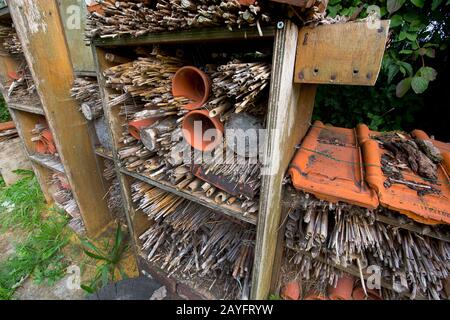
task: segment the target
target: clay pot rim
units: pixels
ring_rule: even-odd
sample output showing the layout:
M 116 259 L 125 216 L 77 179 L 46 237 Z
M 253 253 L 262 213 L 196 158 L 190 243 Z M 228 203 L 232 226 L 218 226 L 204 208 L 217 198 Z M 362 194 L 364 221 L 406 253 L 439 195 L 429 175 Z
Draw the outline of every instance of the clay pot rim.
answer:
M 154 118 L 149 118 L 138 120 L 133 120 L 129 122 L 128 123 L 128 131 L 132 136 L 138 140 L 141 140 L 140 133 L 141 130 L 150 126 L 154 123 L 164 117 L 152 117 Z
M 204 117 L 209 119 L 214 126 L 217 131 L 222 135 L 223 135 L 224 130 L 224 126 L 223 125 L 217 117 L 213 118 L 209 117 L 209 111 L 205 109 L 202 109 L 198 110 L 194 110 L 190 111 L 187 115 L 186 114 L 182 123 L 182 130 L 183 136 L 187 143 L 194 148 L 201 151 L 210 151 L 212 150 L 220 144 L 220 139 L 217 139 L 205 147 L 199 148 L 189 141 L 186 137 L 184 133 L 189 130 L 185 128 L 186 122 L 186 121 L 190 116 L 195 115 L 199 115 L 204 116 Z
M 175 97 L 185 96 L 186 98 L 190 99 L 193 97 L 187 97 L 184 95 L 177 93 L 176 83 L 177 77 L 179 77 L 181 73 L 187 71 L 187 70 L 191 71 L 195 71 L 202 79 L 205 87 L 205 93 L 201 101 L 196 102 L 192 102 L 185 105 L 182 108 L 190 111 L 197 110 L 203 107 L 207 102 L 209 98 L 211 91 L 211 80 L 208 75 L 198 68 L 193 66 L 183 66 L 176 72 L 172 79 L 172 95 Z

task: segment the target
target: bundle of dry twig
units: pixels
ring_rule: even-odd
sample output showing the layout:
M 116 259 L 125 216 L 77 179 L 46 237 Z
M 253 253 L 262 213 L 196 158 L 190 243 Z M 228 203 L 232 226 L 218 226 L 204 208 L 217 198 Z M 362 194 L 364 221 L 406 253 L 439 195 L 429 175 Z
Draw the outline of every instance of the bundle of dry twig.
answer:
M 120 186 L 119 180 L 116 173 L 114 162 L 105 158 L 104 162 L 104 166 L 103 177 L 111 183 L 110 187 L 106 195 L 108 208 L 113 215 L 115 217 L 124 222 L 126 220 L 124 215 L 123 202 Z
M 0 26 L 0 38 L 3 38 L 3 46 L 9 54 L 14 55 L 23 55 L 23 49 L 19 39 L 17 33 L 13 27 L 3 26 L 4 25 Z
M 96 78 L 92 77 L 86 77 L 82 78 L 76 78 L 74 82 L 73 86 L 71 90 L 71 96 L 79 102 L 81 106 L 81 110 L 86 119 L 90 121 L 100 117 L 103 113 L 102 100 L 100 96 L 100 89 Z
M 97 36 L 104 38 L 117 37 L 123 35 L 141 36 L 148 33 L 195 28 L 217 26 L 225 26 L 230 30 L 247 26 L 257 26 L 261 31 L 261 25 L 271 22 L 269 11 L 256 2 L 249 6 L 243 6 L 236 0 L 158 0 L 154 9 L 143 3 L 129 2 L 107 1 L 103 2 L 101 12 L 93 12 L 88 17 L 86 32 L 86 40 L 88 41 Z

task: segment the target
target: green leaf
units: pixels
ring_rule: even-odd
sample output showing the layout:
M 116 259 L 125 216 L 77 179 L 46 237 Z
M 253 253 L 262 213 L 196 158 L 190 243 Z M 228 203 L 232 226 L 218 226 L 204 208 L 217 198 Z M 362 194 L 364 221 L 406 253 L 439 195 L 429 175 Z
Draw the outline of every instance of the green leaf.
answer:
M 392 16 L 390 20 L 391 20 L 390 23 L 390 28 L 394 28 L 401 25 L 403 23 L 403 19 L 400 15 L 396 14 L 397 15 Z
M 423 77 L 420 77 L 417 76 L 413 77 L 411 82 L 411 86 L 415 93 L 418 94 L 423 93 L 428 87 L 428 85 L 429 81 Z
M 89 286 L 81 284 L 80 286 L 81 288 L 82 289 L 87 292 L 87 293 L 92 294 L 96 291 L 95 290 Z
M 399 70 L 400 69 L 398 65 L 393 65 L 395 64 L 391 65 L 390 65 L 388 69 L 388 83 L 391 83 L 394 77 L 398 74 Z
M 402 7 L 405 2 L 405 0 L 387 0 L 387 9 L 390 14 L 391 14 L 397 11 Z
M 430 67 L 421 67 L 423 68 L 419 69 L 418 74 L 422 77 L 429 81 L 433 81 L 435 80 L 437 76 L 437 72 L 434 68 Z
M 405 40 L 406 38 L 407 33 L 403 31 L 402 30 L 399 34 L 398 40 L 399 39 L 401 41 Z
M 433 11 L 444 1 L 442 0 L 433 0 L 432 3 L 432 9 Z
M 412 3 L 417 7 L 422 8 L 424 4 L 425 0 L 411 0 Z
M 412 65 L 406 62 L 402 61 L 398 61 L 398 64 L 403 68 L 406 70 L 408 76 L 412 76 L 413 74 L 413 69 Z
M 84 249 L 83 251 L 84 251 L 86 255 L 94 259 L 99 260 L 109 261 L 109 259 L 105 257 L 95 254 Z
M 425 54 L 427 56 L 431 58 L 435 58 L 435 49 L 431 48 L 427 48 Z
M 408 77 L 399 82 L 396 87 L 396 96 L 400 98 L 404 96 L 409 89 L 410 89 L 411 85 L 412 78 L 410 77 Z
M 415 51 L 411 50 L 408 50 L 404 49 L 406 50 L 402 50 L 398 53 L 401 54 L 411 54 Z
M 407 32 L 406 34 L 406 38 L 411 41 L 413 42 L 416 41 L 417 37 L 417 33 L 413 33 Z
M 109 280 L 109 270 L 106 264 L 101 270 L 101 273 L 102 285 L 105 286 L 108 284 Z

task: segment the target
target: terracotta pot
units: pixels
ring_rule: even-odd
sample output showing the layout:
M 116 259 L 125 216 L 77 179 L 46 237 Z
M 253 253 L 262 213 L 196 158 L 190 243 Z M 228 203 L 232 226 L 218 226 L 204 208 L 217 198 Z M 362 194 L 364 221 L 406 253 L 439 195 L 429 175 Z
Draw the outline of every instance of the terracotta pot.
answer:
M 15 127 L 15 125 L 13 121 L 9 121 L 9 122 L 0 123 L 0 131 L 4 131 L 14 129 Z
M 238 0 L 239 4 L 243 5 L 244 6 L 248 6 L 252 5 L 257 1 L 255 0 Z
M 304 300 L 328 300 L 328 299 L 325 294 L 321 293 L 313 292 L 309 294 Z
M 172 92 L 174 97 L 185 97 L 193 102 L 187 104 L 182 108 L 189 110 L 193 110 L 201 108 L 208 100 L 211 90 L 211 80 L 206 74 L 197 68 L 190 66 L 179 68 L 172 80 Z
M 141 130 L 150 126 L 157 121 L 161 119 L 161 117 L 154 117 L 156 118 L 152 118 L 140 120 L 135 120 L 128 123 L 128 130 L 131 135 L 138 140 L 141 140 L 140 133 Z
M 281 293 L 281 297 L 285 300 L 297 300 L 300 298 L 301 294 L 301 288 L 298 282 L 296 281 L 292 281 L 290 282 L 285 284 L 282 289 Z
M 352 294 L 353 300 L 383 300 L 380 296 L 376 290 L 371 289 L 367 289 L 367 298 L 365 295 L 364 291 L 362 287 L 358 287 L 354 289 Z
M 101 15 L 105 15 L 103 14 L 105 13 L 102 5 L 97 3 L 89 6 L 87 6 L 87 8 L 88 12 L 91 13 L 95 12 Z
M 213 118 L 209 117 L 209 110 L 196 110 L 192 111 L 186 115 L 183 121 L 182 126 L 183 135 L 187 142 L 193 147 L 198 150 L 204 151 L 208 151 L 212 150 L 216 147 L 222 142 L 223 138 L 223 133 L 224 129 L 223 125 L 217 117 Z M 216 138 L 211 141 L 205 140 L 204 137 L 206 131 L 212 129 L 216 129 Z
M 333 300 L 352 300 L 352 295 L 354 282 L 354 278 L 346 275 L 340 278 L 339 279 L 336 288 L 331 287 L 329 290 L 328 294 L 330 299 Z

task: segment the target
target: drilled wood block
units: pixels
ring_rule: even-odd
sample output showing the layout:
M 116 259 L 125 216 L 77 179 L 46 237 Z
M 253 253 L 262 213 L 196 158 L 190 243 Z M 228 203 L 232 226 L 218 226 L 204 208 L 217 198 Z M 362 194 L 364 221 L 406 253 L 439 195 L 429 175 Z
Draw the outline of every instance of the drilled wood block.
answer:
M 337 84 L 373 86 L 378 77 L 388 35 L 390 20 L 370 22 L 353 22 L 340 24 L 324 25 L 313 28 L 305 27 L 300 30 L 298 39 L 294 81 L 296 83 Z

